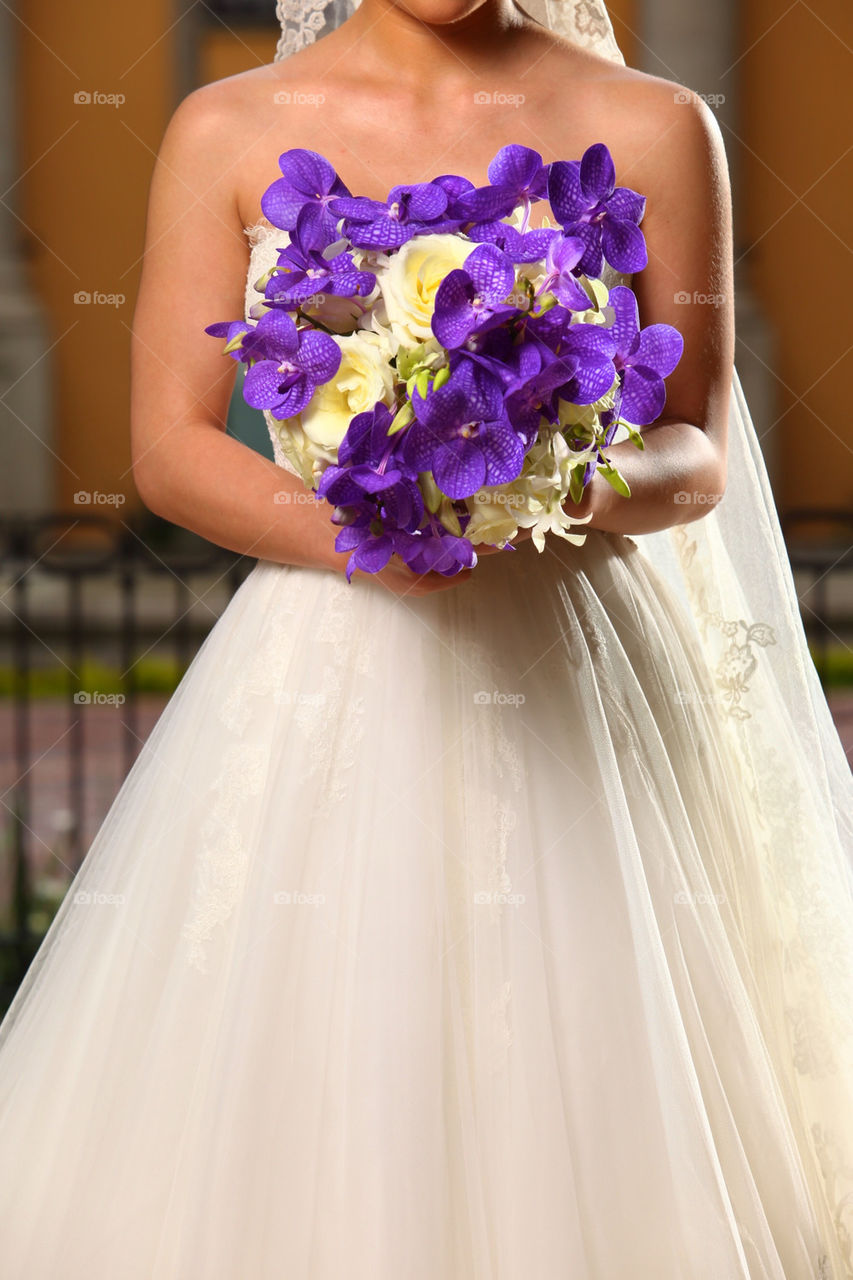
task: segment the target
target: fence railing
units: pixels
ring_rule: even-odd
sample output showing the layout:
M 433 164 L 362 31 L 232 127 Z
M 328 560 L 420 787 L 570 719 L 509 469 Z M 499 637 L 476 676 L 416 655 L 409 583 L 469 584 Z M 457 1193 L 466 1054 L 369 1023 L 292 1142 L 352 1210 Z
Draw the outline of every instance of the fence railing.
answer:
M 831 655 L 841 653 L 853 656 L 853 510 L 794 508 L 783 513 L 781 522 L 790 560 L 795 576 L 804 628 L 810 642 L 818 674 L 825 689 L 833 676 Z
M 0 1010 L 8 1004 L 117 787 L 130 768 L 147 733 L 204 638 L 254 563 L 154 519 L 119 523 L 89 512 L 0 521 L 0 719 L 3 731 L 0 748 Z

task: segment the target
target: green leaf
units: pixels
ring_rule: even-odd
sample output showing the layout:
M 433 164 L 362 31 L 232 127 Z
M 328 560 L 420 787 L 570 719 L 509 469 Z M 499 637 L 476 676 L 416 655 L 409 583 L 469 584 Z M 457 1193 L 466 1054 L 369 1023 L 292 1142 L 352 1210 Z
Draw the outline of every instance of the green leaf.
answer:
M 414 411 L 410 401 L 406 399 L 400 407 L 394 417 L 388 431 L 389 436 L 397 433 L 410 423 L 414 418 Z
M 420 472 L 418 478 L 425 505 L 432 514 L 436 514 L 442 503 L 444 496 L 438 488 L 431 471 Z
M 461 525 L 457 514 L 453 508 L 451 500 L 445 497 L 442 502 L 438 513 L 438 517 L 443 526 L 453 535 L 459 537 L 462 533 Z
M 585 466 L 577 466 L 572 469 L 570 476 L 569 494 L 573 502 L 578 505 L 581 501 L 584 493 L 583 476 Z
M 599 465 L 597 469 L 617 492 L 628 499 L 631 495 L 630 488 L 618 469 L 611 465 Z
M 624 426 L 627 432 L 629 438 L 639 449 L 644 450 L 645 446 L 644 440 L 642 434 L 632 425 L 620 420 L 620 425 Z
M 223 354 L 228 354 L 236 350 L 241 349 L 245 335 L 245 331 L 237 334 L 223 346 Z

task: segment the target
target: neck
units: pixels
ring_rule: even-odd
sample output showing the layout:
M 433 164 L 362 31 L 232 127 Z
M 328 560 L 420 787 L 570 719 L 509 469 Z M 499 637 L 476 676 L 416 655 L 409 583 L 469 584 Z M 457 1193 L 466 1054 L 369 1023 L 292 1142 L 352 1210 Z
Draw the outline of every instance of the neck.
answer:
M 386 65 L 392 65 L 415 83 L 427 78 L 431 83 L 493 74 L 497 61 L 505 60 L 520 29 L 531 21 L 509 0 L 411 0 L 409 9 L 393 0 L 364 0 L 345 25 L 353 40 L 353 58 L 368 57 L 374 54 Z

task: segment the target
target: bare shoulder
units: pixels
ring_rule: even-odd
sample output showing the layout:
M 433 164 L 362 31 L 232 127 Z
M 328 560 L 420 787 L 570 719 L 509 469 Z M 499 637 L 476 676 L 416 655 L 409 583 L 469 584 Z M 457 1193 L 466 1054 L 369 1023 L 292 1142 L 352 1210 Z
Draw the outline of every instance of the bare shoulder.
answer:
M 707 158 L 712 154 L 725 157 L 722 132 L 715 112 L 705 99 L 693 90 L 674 81 L 650 75 L 631 69 L 618 98 L 614 95 L 614 104 L 618 103 L 623 130 L 638 141 L 647 143 L 656 154 L 672 156 L 674 150 L 687 159 L 690 155 Z
M 701 169 L 719 182 L 727 182 L 727 165 L 722 132 L 714 110 L 702 96 L 680 83 L 630 68 L 620 67 L 600 80 L 601 118 L 612 125 L 613 152 L 655 184 L 681 180 Z
M 617 179 L 621 184 L 635 187 L 650 198 L 652 217 L 674 219 L 688 200 L 712 209 L 724 225 L 728 221 L 731 200 L 729 170 L 722 130 L 714 109 L 703 97 L 688 87 L 664 78 L 633 72 L 621 96 L 614 95 L 614 109 L 619 113 L 614 128 Z
M 169 172 L 181 180 L 196 195 L 215 186 L 221 190 L 227 186 L 225 177 L 250 145 L 254 134 L 251 124 L 253 116 L 253 101 L 257 96 L 257 88 L 244 73 L 200 86 L 181 100 L 170 118 L 159 149 L 158 168 Z
M 191 92 L 178 104 L 169 122 L 164 139 L 166 144 L 176 148 L 190 148 L 201 143 L 218 143 L 225 148 L 226 153 L 244 151 L 251 146 L 253 134 L 246 129 L 257 117 L 257 108 L 265 96 L 271 103 L 278 83 L 272 66 L 262 66 L 202 85 Z
M 257 216 L 257 200 L 270 179 L 270 154 L 277 158 L 292 130 L 292 112 L 282 110 L 282 104 L 302 107 L 318 74 L 315 54 L 311 47 L 288 58 L 285 64 L 265 64 L 201 86 L 187 95 L 177 106 L 166 129 L 160 151 L 161 163 L 172 168 L 193 190 L 217 188 L 224 200 L 226 194 L 241 222 Z

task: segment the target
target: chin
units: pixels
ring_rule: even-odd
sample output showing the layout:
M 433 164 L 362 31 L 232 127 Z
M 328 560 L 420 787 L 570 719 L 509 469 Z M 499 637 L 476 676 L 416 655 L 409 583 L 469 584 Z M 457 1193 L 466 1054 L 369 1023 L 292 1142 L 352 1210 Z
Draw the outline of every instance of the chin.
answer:
M 404 0 L 395 0 L 396 7 L 425 24 L 439 26 L 453 23 L 469 16 L 485 4 L 487 0 Z

